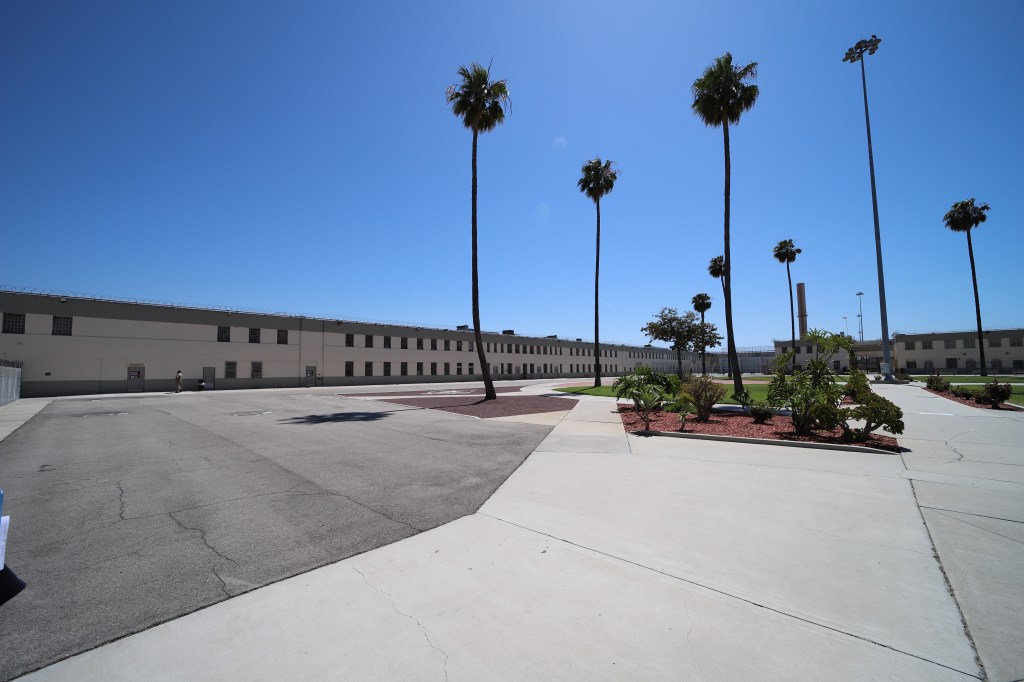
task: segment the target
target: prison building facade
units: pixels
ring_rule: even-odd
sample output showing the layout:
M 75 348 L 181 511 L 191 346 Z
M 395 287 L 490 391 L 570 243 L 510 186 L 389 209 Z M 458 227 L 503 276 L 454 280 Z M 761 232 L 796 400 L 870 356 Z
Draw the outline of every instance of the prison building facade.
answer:
M 197 390 L 201 379 L 206 390 L 459 381 L 483 380 L 473 332 L 469 327 L 438 328 L 120 301 L 80 297 L 0 291 L 0 359 L 20 365 L 21 397 L 175 390 L 175 374 L 181 369 L 184 390 Z M 481 333 L 492 379 L 593 377 L 596 363 L 593 343 L 578 339 L 518 335 L 512 330 Z M 665 348 L 608 343 L 601 346 L 602 375 L 611 377 L 633 371 L 638 365 L 675 369 L 675 352 Z

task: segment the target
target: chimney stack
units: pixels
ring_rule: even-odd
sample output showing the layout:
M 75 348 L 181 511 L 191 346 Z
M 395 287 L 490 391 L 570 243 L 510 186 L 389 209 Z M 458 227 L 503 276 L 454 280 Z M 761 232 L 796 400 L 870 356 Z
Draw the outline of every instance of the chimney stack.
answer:
M 805 294 L 805 287 L 804 283 L 797 283 L 797 314 L 799 326 L 799 338 L 803 338 L 807 333 L 807 312 Z

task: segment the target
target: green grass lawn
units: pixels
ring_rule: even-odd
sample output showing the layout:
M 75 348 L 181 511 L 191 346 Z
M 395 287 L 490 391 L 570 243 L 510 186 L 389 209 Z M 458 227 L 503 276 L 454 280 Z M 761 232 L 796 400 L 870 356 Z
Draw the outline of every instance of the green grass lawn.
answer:
M 1018 376 L 1005 376 L 1001 375 L 993 377 L 942 375 L 942 378 L 952 383 L 973 384 L 977 384 L 990 383 L 995 378 L 999 383 L 1024 384 L 1024 377 Z M 926 382 L 929 376 L 925 375 L 916 375 L 912 377 L 917 381 Z

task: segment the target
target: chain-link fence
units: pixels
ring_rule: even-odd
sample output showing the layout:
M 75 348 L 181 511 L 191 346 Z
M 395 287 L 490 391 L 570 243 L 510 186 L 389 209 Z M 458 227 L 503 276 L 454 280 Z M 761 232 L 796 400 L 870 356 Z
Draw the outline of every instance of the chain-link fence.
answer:
M 22 370 L 21 363 L 8 361 L 0 359 L 0 406 L 16 400 L 20 398 L 21 376 Z

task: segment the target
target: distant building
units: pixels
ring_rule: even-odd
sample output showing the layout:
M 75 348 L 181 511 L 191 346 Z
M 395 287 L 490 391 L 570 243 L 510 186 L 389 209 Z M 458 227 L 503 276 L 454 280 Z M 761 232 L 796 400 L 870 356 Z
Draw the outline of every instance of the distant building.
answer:
M 472 330 L 465 326 L 447 329 L 152 304 L 0 291 L 0 360 L 21 364 L 21 397 L 173 390 L 176 371 L 183 371 L 185 389 L 194 390 L 202 379 L 207 390 L 251 388 L 461 381 L 483 379 Z M 593 377 L 595 364 L 592 342 L 560 338 L 523 336 L 509 330 L 481 334 L 493 379 Z M 665 348 L 606 343 L 602 347 L 602 375 L 613 376 L 629 372 L 641 364 L 675 368 L 675 353 Z
M 978 374 L 980 366 L 977 330 L 908 334 L 896 333 L 889 343 L 894 370 L 904 369 L 910 373 Z M 983 334 L 988 373 L 1024 373 L 1024 328 L 987 330 Z M 833 368 L 840 371 L 851 366 L 874 372 L 879 372 L 882 356 L 882 340 L 876 339 L 854 343 L 854 360 L 850 359 L 845 351 L 841 351 L 832 360 Z M 815 355 L 814 346 L 804 341 L 797 341 L 795 363 L 801 367 Z M 791 345 L 789 340 L 775 340 L 775 350 L 779 353 L 789 352 Z

